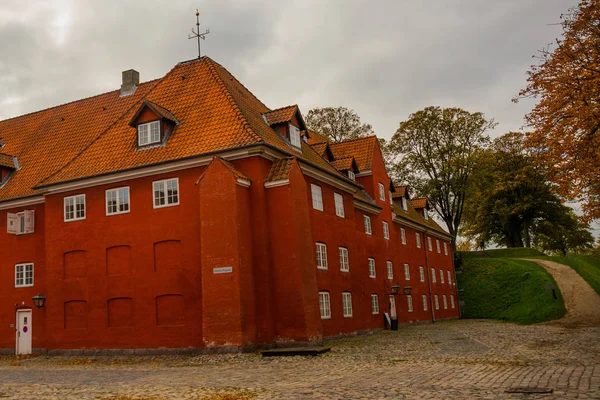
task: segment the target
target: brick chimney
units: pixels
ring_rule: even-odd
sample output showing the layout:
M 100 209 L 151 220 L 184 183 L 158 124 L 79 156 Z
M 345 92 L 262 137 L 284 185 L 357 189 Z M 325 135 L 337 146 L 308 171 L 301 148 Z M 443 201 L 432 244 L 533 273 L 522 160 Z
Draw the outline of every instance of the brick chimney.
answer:
M 130 95 L 134 93 L 136 89 L 139 85 L 139 72 L 132 69 L 122 72 L 122 83 L 120 92 L 120 96 L 122 97 Z

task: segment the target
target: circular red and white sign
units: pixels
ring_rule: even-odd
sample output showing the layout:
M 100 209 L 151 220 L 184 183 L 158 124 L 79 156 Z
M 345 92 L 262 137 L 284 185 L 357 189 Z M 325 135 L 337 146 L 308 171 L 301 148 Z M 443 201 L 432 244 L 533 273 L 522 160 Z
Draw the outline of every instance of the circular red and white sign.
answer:
M 26 326 L 23 327 L 23 332 L 26 333 L 28 332 L 28 327 Z

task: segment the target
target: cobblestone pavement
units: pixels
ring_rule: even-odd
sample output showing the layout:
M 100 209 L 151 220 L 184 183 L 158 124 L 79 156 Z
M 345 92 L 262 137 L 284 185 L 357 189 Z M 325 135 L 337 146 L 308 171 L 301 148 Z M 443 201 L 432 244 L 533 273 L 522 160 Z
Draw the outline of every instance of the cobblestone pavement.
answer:
M 466 399 L 600 399 L 600 327 L 542 324 L 529 327 L 499 322 L 464 320 L 399 328 L 399 332 L 384 331 L 376 334 L 331 341 L 332 352 L 316 357 L 262 358 L 257 354 L 182 356 L 156 356 L 71 358 L 65 357 L 0 358 L 0 399 L 195 399 Z M 552 388 L 554 393 L 547 395 L 506 394 L 505 389 L 519 386 Z

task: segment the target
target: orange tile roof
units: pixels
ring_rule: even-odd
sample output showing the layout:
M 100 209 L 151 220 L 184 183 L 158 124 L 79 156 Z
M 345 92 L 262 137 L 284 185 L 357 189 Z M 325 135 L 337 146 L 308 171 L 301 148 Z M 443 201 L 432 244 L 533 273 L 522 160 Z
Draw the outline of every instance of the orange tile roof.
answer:
M 276 160 L 272 165 L 270 169 L 267 177 L 266 182 L 271 182 L 286 179 L 288 179 L 290 171 L 294 161 L 295 157 L 287 157 L 289 158 L 284 158 Z
M 319 143 L 330 142 L 326 137 L 314 131 L 309 129 L 308 132 L 309 132 L 309 136 L 308 143 L 311 145 Z
M 335 159 L 337 160 L 331 162 L 331 165 L 339 171 L 346 171 L 352 168 L 353 170 L 353 164 L 355 164 L 355 162 L 354 157 L 344 157 L 346 158 Z
M 275 125 L 273 124 L 283 123 L 291 121 L 291 120 L 298 109 L 298 105 L 292 105 L 280 108 L 264 113 L 265 116 L 269 125 Z
M 219 160 L 228 168 L 234 173 L 234 175 L 241 179 L 249 181 L 251 181 L 251 179 L 235 168 L 235 166 L 221 157 L 214 157 Z
M 378 144 L 378 140 L 376 136 L 369 136 L 367 137 L 349 140 L 337 143 L 330 143 L 330 147 L 336 159 L 337 159 L 353 156 L 358 164 L 359 171 L 362 171 L 371 169 L 375 148 Z
M 327 148 L 328 147 L 328 143 L 326 142 L 322 142 L 320 143 L 315 143 L 310 145 L 319 155 L 324 156 Z
M 0 166 L 14 169 L 15 168 L 13 156 L 4 153 L 0 153 Z
M 416 209 L 419 209 L 424 208 L 428 206 L 427 202 L 427 198 L 421 197 L 423 198 L 418 198 L 410 200 L 411 205 Z
M 411 202 L 408 202 L 407 207 L 407 211 L 404 211 L 395 201 L 392 205 L 392 211 L 402 219 L 405 219 L 411 222 L 416 223 L 439 233 L 449 236 L 449 233 L 445 230 L 439 225 L 430 217 L 427 221 L 411 204 Z
M 398 198 L 405 197 L 407 193 L 407 186 L 405 185 L 400 186 L 396 185 L 394 185 L 395 187 L 395 191 L 393 194 L 392 198 Z
M 172 122 L 178 124 L 179 122 L 175 116 L 168 110 L 161 106 L 150 101 L 150 100 L 146 99 L 138 109 L 138 110 L 134 115 L 131 120 L 129 124 L 131 126 L 135 126 L 135 121 L 142 110 L 146 107 L 150 108 L 153 112 L 159 116 Z

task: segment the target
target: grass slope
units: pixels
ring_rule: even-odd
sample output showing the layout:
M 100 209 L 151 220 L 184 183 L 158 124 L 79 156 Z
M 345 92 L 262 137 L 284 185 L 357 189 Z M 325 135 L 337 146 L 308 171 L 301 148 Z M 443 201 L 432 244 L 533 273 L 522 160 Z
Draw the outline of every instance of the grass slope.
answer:
M 546 259 L 570 266 L 600 295 L 600 255 L 569 255 L 565 257 L 549 256 L 542 257 Z
M 504 249 L 491 249 L 483 251 L 466 251 L 461 253 L 465 259 L 472 258 L 515 258 L 538 257 L 544 257 L 545 254 L 535 249 L 531 248 L 508 248 Z
M 497 258 L 469 258 L 464 261 L 462 274 L 458 275 L 458 286 L 464 290 L 462 312 L 463 318 L 476 318 L 497 319 L 526 324 L 536 323 L 556 319 L 565 315 L 566 311 L 562 295 L 552 276 L 540 266 L 528 261 Z M 555 284 L 558 298 L 554 300 L 550 291 L 545 289 L 546 284 Z

